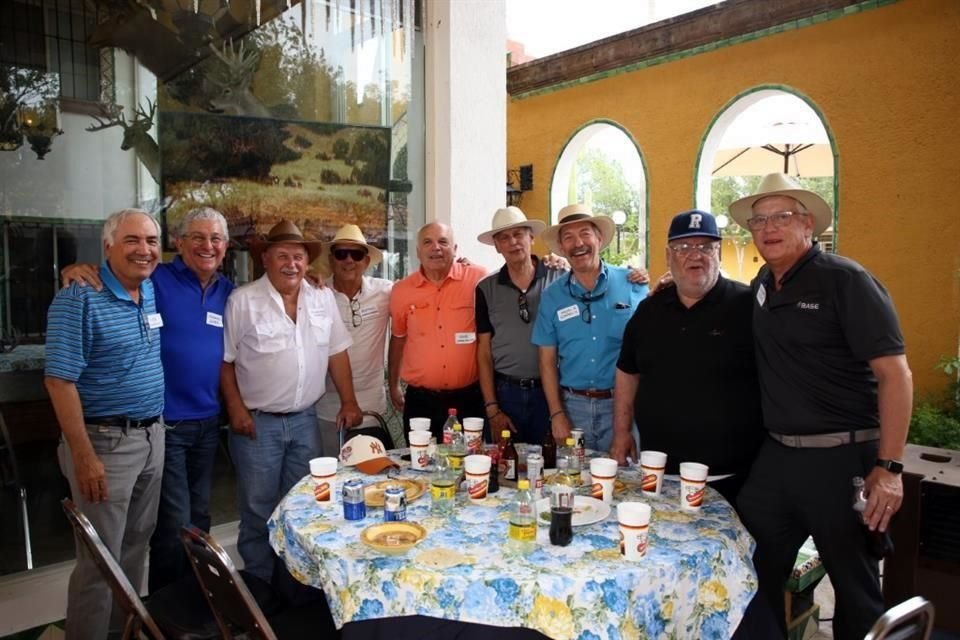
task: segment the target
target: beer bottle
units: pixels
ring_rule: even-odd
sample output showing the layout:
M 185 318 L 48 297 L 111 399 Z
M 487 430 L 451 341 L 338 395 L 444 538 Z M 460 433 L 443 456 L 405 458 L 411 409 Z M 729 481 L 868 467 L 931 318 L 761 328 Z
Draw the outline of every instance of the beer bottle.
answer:
M 557 452 L 556 443 L 554 438 L 550 429 L 548 427 L 546 436 L 542 444 L 542 452 L 545 469 L 551 469 L 556 468 Z
M 518 454 L 512 441 L 511 434 L 509 430 L 504 429 L 501 433 L 500 452 L 500 459 L 499 466 L 504 480 L 511 481 L 516 481 L 518 478 Z

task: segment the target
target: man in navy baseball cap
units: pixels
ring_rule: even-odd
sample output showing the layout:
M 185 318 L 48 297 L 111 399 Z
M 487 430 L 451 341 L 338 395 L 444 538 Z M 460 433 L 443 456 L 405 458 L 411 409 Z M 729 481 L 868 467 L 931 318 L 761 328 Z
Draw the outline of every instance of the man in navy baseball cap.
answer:
M 668 234 L 668 242 L 683 238 L 696 237 L 703 237 L 712 238 L 719 241 L 721 238 L 715 218 L 711 213 L 699 210 L 692 210 L 675 215 L 671 223 Z

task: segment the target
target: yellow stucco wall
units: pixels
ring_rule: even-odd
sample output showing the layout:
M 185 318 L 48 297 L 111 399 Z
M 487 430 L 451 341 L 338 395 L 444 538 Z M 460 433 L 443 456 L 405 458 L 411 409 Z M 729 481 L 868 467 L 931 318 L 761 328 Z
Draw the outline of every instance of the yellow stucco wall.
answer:
M 960 3 L 956 0 L 903 0 L 895 3 L 592 82 L 508 102 L 508 166 L 535 165 L 535 191 L 523 195 L 526 214 L 548 220 L 549 177 L 566 142 L 577 129 L 595 118 L 608 118 L 622 125 L 636 139 L 646 162 L 649 194 L 650 268 L 655 275 L 666 269 L 662 247 L 670 217 L 694 203 L 695 165 L 701 141 L 714 117 L 733 97 L 760 85 L 785 85 L 810 98 L 823 115 L 839 150 L 838 252 L 859 261 L 889 288 L 899 311 L 914 377 L 921 394 L 941 389 L 947 378 L 934 368 L 940 356 L 957 353 L 960 300 L 960 60 Z

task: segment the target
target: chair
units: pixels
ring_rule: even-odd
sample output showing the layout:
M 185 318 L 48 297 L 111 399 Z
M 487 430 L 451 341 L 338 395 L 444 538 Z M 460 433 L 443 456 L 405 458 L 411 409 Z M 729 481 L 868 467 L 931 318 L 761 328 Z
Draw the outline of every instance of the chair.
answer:
M 375 418 L 380 423 L 376 426 L 358 427 L 340 431 L 340 449 L 350 439 L 359 435 L 366 435 L 374 437 L 380 440 L 384 445 L 385 449 L 390 450 L 395 448 L 394 441 L 388 429 L 386 421 L 382 415 L 373 411 L 363 411 L 362 415 Z
M 26 488 L 22 482 L 15 452 L 3 414 L 0 411 L 0 456 L 6 455 L 0 458 L 0 486 L 6 487 L 11 486 L 15 489 L 19 501 L 24 539 L 26 570 L 32 570 L 33 566 L 32 550 Z
M 220 636 L 211 613 L 200 596 L 199 589 L 185 581 L 172 584 L 152 594 L 145 605 L 141 598 L 91 523 L 71 499 L 63 499 L 62 503 L 63 509 L 77 536 L 89 552 L 114 595 L 115 601 L 127 615 L 122 639 L 144 638 L 144 630 L 153 639 L 175 638 L 179 640 L 211 640 Z
M 878 620 L 866 635 L 864 640 L 929 640 L 933 629 L 934 619 L 934 607 L 929 601 L 920 596 L 916 596 L 887 610 Z
M 182 527 L 181 538 L 196 576 L 202 587 L 223 638 L 234 638 L 236 633 L 241 632 L 257 640 L 274 640 L 286 638 L 306 638 L 339 637 L 326 606 L 325 598 L 319 598 L 322 604 L 313 603 L 302 607 L 290 607 L 268 617 L 264 612 L 247 583 L 223 548 L 207 533 L 196 527 Z

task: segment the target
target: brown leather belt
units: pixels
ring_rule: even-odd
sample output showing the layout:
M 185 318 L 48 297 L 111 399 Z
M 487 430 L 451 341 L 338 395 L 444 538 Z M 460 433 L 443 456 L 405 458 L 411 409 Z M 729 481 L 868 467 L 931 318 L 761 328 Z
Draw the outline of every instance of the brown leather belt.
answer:
M 829 448 L 851 444 L 860 443 L 878 440 L 880 436 L 880 428 L 868 429 L 806 435 L 791 435 L 768 432 L 770 437 L 785 446 L 795 448 Z
M 561 387 L 563 390 L 573 394 L 595 399 L 611 399 L 613 396 L 613 390 L 609 389 L 576 389 L 568 387 Z

